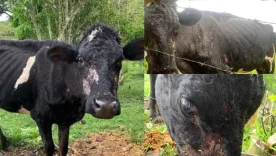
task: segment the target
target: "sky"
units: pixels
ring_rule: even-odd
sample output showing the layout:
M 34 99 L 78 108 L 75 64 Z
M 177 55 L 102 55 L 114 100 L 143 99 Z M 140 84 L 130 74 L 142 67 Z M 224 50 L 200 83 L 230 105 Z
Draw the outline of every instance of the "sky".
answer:
M 181 11 L 185 9 L 183 8 L 195 8 L 200 10 L 204 10 L 220 12 L 225 12 L 230 13 L 237 16 L 249 19 L 253 19 L 260 20 L 266 22 L 270 22 L 275 23 L 275 24 L 271 24 L 274 28 L 274 32 L 276 32 L 276 5 L 276 1 L 272 0 L 268 0 L 264 1 L 260 0 L 195 0 L 191 1 L 185 0 L 179 0 L 177 1 L 178 11 Z
M 5 14 L 1 14 L 3 15 L 0 15 L 0 21 L 6 21 L 8 18 L 9 17 Z

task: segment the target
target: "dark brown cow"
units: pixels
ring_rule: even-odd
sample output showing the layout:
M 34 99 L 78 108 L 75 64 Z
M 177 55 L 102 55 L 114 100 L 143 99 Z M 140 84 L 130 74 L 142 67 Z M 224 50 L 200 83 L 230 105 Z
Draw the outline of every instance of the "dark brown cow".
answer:
M 226 13 L 218 13 L 206 11 L 201 11 L 189 8 L 176 15 L 176 7 L 172 1 L 168 2 L 164 0 L 160 3 L 152 3 L 148 5 L 145 10 L 146 47 L 148 54 L 147 59 L 149 67 L 147 72 L 152 74 L 161 73 L 177 73 L 177 69 L 183 73 L 227 73 L 249 71 L 256 69 L 258 73 L 274 73 L 274 58 L 276 38 L 273 32 L 273 28 L 269 25 L 262 24 L 254 20 L 245 19 Z
M 148 71 L 148 73 L 154 74 L 157 73 L 176 73 L 177 69 L 174 64 L 174 58 L 170 56 L 164 55 L 155 51 L 161 50 L 167 52 L 172 53 L 172 42 L 175 38 L 178 27 L 178 18 L 175 4 L 176 0 L 158 0 L 160 1 L 155 0 L 145 6 L 145 46 L 147 53 Z

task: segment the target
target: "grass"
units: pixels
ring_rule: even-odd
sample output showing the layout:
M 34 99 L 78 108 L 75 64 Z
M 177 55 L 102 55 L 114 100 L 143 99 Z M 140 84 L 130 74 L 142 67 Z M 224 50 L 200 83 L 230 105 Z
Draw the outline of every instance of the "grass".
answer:
M 133 63 L 128 62 L 124 64 L 124 68 L 128 68 L 131 72 L 125 74 L 126 77 L 131 77 L 131 79 L 126 80 L 123 85 L 119 87 L 119 99 L 121 103 L 121 115 L 109 120 L 97 119 L 89 115 L 85 115 L 84 119 L 86 123 L 84 124 L 77 123 L 72 126 L 70 130 L 70 141 L 73 141 L 78 138 L 83 137 L 88 133 L 92 133 L 110 131 L 116 130 L 115 131 L 120 134 L 128 134 L 131 138 L 132 142 L 137 143 L 143 142 L 144 136 L 144 127 L 143 122 L 144 120 L 143 91 L 143 74 L 138 74 L 141 73 L 141 68 L 137 68 Z M 8 113 L 7 111 L 0 110 L 0 126 L 10 142 L 12 146 L 36 147 L 42 144 L 38 131 L 38 129 L 35 123 L 30 116 L 26 115 Z M 57 126 L 53 126 L 53 134 L 55 142 L 57 142 Z M 127 129 L 125 131 L 121 131 L 118 126 L 123 126 Z
M 0 22 L 0 39 L 14 39 L 13 33 L 13 29 L 11 25 L 11 23 L 7 22 Z

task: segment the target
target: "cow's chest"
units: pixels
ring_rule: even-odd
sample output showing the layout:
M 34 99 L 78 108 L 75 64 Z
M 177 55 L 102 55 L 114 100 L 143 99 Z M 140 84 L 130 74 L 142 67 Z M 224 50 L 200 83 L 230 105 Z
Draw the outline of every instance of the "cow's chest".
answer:
M 38 103 L 35 108 L 31 112 L 33 119 L 39 122 L 45 122 L 54 123 L 60 125 L 71 125 L 78 121 L 82 119 L 84 115 L 85 114 L 84 109 L 85 104 L 79 99 L 75 99 L 73 100 L 69 100 L 66 103 L 58 105 L 50 105 L 43 103 Z

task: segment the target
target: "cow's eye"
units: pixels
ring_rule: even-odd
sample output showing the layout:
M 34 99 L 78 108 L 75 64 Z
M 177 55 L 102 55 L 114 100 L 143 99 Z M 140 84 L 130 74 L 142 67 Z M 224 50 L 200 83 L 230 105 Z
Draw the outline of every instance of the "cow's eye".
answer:
M 181 98 L 180 101 L 181 106 L 184 111 L 189 111 L 191 108 L 191 103 L 187 100 L 185 98 Z
M 78 57 L 78 62 L 79 66 L 83 66 L 85 63 L 83 58 L 82 57 Z
M 182 97 L 179 99 L 179 103 L 181 111 L 186 115 L 191 115 L 193 116 L 198 114 L 198 112 L 197 107 L 192 103 L 194 102 L 192 102 L 186 98 Z

